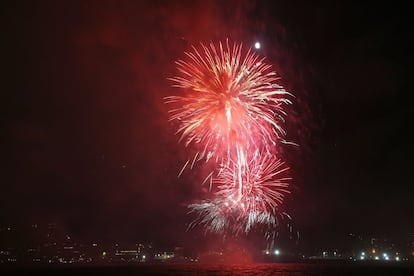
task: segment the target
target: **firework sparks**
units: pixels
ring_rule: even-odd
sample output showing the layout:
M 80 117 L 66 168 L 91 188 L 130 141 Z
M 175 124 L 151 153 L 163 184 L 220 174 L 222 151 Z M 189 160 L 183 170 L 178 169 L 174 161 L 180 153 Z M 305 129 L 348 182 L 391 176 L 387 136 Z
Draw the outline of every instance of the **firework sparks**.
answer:
M 221 233 L 228 232 L 235 236 L 242 232 L 247 233 L 251 230 L 254 225 L 265 225 L 269 229 L 274 229 L 278 224 L 277 213 L 272 212 L 265 210 L 260 211 L 256 209 L 250 210 L 246 210 L 242 215 L 238 209 L 228 208 L 222 208 L 226 201 L 227 200 L 220 197 L 209 200 L 204 200 L 199 203 L 191 204 L 189 207 L 191 211 L 197 213 L 198 218 L 192 222 L 189 226 L 190 229 L 198 225 L 204 225 L 207 231 L 215 233 Z
M 240 168 L 240 163 L 231 160 L 231 165 L 224 168 L 214 181 L 217 185 L 218 190 L 216 194 L 227 198 L 234 203 L 240 204 L 243 209 L 270 209 L 274 210 L 282 204 L 284 195 L 289 192 L 288 187 L 288 182 L 291 178 L 287 177 L 283 177 L 283 173 L 287 171 L 288 169 L 281 160 L 273 156 L 269 156 L 266 154 L 259 155 L 257 150 L 254 155 L 250 158 L 247 164 Z M 240 181 L 242 185 L 241 193 L 236 193 L 235 189 L 238 189 Z M 238 197 L 234 197 L 235 193 Z
M 289 93 L 277 82 L 278 78 L 275 72 L 271 70 L 271 66 L 264 62 L 264 58 L 260 58 L 250 50 L 244 53 L 241 45 L 234 45 L 231 49 L 228 42 L 224 45 L 220 43 L 217 50 L 213 43 L 208 47 L 201 45 L 202 53 L 193 46 L 193 53 L 186 53 L 187 61 L 181 60 L 177 62 L 181 76 L 173 78 L 174 86 L 182 89 L 183 93 L 179 95 L 165 98 L 167 103 L 176 103 L 178 107 L 170 111 L 171 115 L 170 120 L 179 122 L 177 133 L 187 146 L 192 143 L 199 145 L 200 150 L 197 155 L 197 160 L 208 159 L 214 157 L 218 159 L 225 158 L 237 147 L 253 151 L 260 147 L 264 147 L 266 151 L 271 152 L 279 140 L 286 134 L 281 125 L 284 121 L 285 112 L 282 105 L 292 103 L 286 97 Z
M 198 213 L 198 218 L 190 227 L 197 224 L 203 224 L 209 231 L 216 232 L 227 230 L 236 235 L 241 231 L 248 233 L 254 225 L 259 224 L 268 226 L 270 228 L 277 225 L 277 220 L 275 214 L 278 214 L 278 207 L 282 204 L 284 195 L 289 193 L 288 186 L 289 177 L 282 176 L 288 169 L 281 160 L 273 156 L 263 155 L 256 154 L 249 161 L 248 166 L 242 169 L 242 193 L 238 194 L 238 180 L 240 168 L 238 168 L 238 162 L 231 162 L 232 165 L 224 168 L 217 178 L 213 180 L 217 185 L 217 189 L 214 200 L 205 200 L 199 203 L 190 204 L 190 212 Z
M 195 145 L 198 151 L 193 158 L 188 160 L 180 171 L 180 176 L 187 166 L 193 168 L 196 161 L 214 159 L 217 164 L 217 175 L 213 178 L 213 172 L 209 173 L 210 184 L 215 189 L 214 198 L 190 205 L 190 211 L 198 214 L 197 224 L 204 224 L 209 231 L 218 232 L 228 229 L 235 234 L 243 231 L 247 234 L 255 224 L 276 225 L 278 208 L 283 202 L 283 197 L 288 191 L 288 178 L 280 176 L 288 169 L 277 155 L 277 146 L 284 142 L 285 131 L 282 127 L 285 115 L 284 106 L 292 102 L 287 98 L 291 95 L 279 84 L 277 75 L 265 61 L 249 49 L 244 52 L 242 45 L 234 44 L 231 48 L 228 41 L 224 45 L 220 42 L 217 46 L 212 43 L 208 46 L 201 45 L 201 50 L 193 47 L 191 52 L 186 52 L 186 59 L 177 61 L 177 67 L 181 75 L 170 79 L 181 91 L 180 95 L 166 97 L 166 103 L 177 106 L 170 111 L 170 120 L 179 122 L 177 133 L 186 146 Z

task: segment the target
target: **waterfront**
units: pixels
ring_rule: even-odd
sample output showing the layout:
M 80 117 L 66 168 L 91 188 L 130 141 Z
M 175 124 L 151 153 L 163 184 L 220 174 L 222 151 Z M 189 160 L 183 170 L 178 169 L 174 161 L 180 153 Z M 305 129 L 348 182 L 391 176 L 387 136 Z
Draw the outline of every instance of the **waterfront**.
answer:
M 351 263 L 282 263 L 266 264 L 262 263 L 252 264 L 197 264 L 173 265 L 169 264 L 161 265 L 142 264 L 127 266 L 72 266 L 24 267 L 6 267 L 0 268 L 0 272 L 10 275 L 32 274 L 41 275 L 281 275 L 285 276 L 292 275 L 298 276 L 305 275 L 401 275 L 414 275 L 414 264 L 358 263 Z

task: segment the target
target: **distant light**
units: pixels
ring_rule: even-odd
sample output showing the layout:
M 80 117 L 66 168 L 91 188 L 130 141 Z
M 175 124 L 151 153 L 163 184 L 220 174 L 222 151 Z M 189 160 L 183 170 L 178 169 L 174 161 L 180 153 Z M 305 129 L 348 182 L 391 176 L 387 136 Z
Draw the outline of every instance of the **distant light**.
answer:
M 385 258 L 388 257 L 386 253 L 383 253 L 383 257 Z
M 379 257 L 377 256 L 375 256 L 375 260 L 379 260 Z
M 108 254 L 105 252 L 106 251 L 102 252 L 102 256 L 104 257 Z
M 374 249 L 372 249 L 372 254 L 375 254 L 376 252 L 376 250 Z
M 267 249 L 265 253 L 267 254 L 265 255 L 267 255 L 271 254 L 270 253 Z
M 365 256 L 365 252 L 362 252 L 361 255 L 364 256 Z
M 360 258 L 361 260 L 365 260 L 363 259 L 366 257 L 362 256 Z
M 145 260 L 146 259 L 146 255 L 144 255 L 141 257 Z
M 280 252 L 277 248 L 274 252 L 275 255 L 279 255 L 280 253 Z
M 261 46 L 260 42 L 255 42 L 254 46 L 256 50 L 257 49 L 260 49 L 261 47 Z
M 400 259 L 397 255 L 395 258 L 396 261 L 399 261 Z

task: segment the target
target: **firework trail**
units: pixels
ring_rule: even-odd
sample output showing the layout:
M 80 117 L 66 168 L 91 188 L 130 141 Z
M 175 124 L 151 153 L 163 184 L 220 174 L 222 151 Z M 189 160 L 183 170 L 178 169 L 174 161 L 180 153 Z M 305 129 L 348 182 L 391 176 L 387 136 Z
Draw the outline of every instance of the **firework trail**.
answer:
M 170 120 L 179 122 L 177 133 L 187 148 L 191 144 L 197 148 L 197 154 L 186 162 L 179 174 L 189 165 L 192 169 L 196 162 L 214 160 L 217 164 L 217 176 L 213 178 L 213 172 L 209 175 L 211 183 L 216 187 L 215 198 L 188 206 L 191 210 L 199 214 L 199 223 L 206 225 L 207 229 L 216 232 L 231 228 L 236 233 L 242 229 L 247 233 L 255 223 L 275 224 L 277 209 L 283 202 L 283 196 L 288 190 L 287 178 L 278 178 L 288 167 L 283 168 L 283 162 L 275 156 L 279 145 L 286 142 L 283 138 L 286 134 L 282 126 L 286 114 L 283 109 L 285 105 L 291 103 L 288 97 L 293 96 L 277 83 L 278 77 L 269 64 L 249 49 L 245 51 L 236 42 L 231 48 L 227 40 L 224 45 L 220 42 L 217 46 L 212 43 L 208 47 L 202 44 L 200 50 L 194 47 L 192 52 L 186 52 L 186 59 L 177 61 L 177 67 L 181 75 L 170 79 L 175 87 L 180 88 L 181 94 L 164 98 L 165 102 L 175 106 L 170 111 Z

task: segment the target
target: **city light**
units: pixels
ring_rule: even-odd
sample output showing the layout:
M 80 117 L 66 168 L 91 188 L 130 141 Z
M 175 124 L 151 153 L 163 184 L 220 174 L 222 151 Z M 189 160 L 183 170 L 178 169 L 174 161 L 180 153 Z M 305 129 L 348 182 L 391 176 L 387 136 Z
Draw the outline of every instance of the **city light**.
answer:
M 199 262 L 198 257 L 183 254 L 183 247 L 179 246 L 172 250 L 167 250 L 163 248 L 154 248 L 152 244 L 137 242 L 129 244 L 116 243 L 106 244 L 94 240 L 84 244 L 77 242 L 71 234 L 70 243 L 67 239 L 67 235 L 57 235 L 57 227 L 44 229 L 43 235 L 46 239 L 38 244 L 34 243 L 28 245 L 19 245 L 12 247 L 0 247 L 0 265 L 5 264 L 28 264 L 32 263 L 43 264 L 78 264 L 95 263 L 99 264 L 108 263 L 118 264 L 122 263 L 187 262 Z M 346 248 L 338 247 L 334 250 L 326 248 L 313 255 L 302 254 L 296 255 L 288 247 L 270 246 L 261 250 L 261 261 L 268 262 L 278 262 L 288 260 L 348 260 L 362 263 L 373 261 L 378 264 L 387 263 L 405 263 L 414 261 L 412 257 L 413 248 L 398 248 L 392 241 L 378 240 L 377 248 L 366 247 L 362 244 Z M 208 257 L 202 255 L 201 259 L 213 257 L 222 259 L 226 257 L 228 252 L 223 248 Z M 9 231 L 16 231 L 0 227 L 0 240 L 7 237 Z M 35 232 L 40 234 L 39 230 L 44 228 L 38 227 Z M 411 246 L 411 239 L 406 244 Z M 61 240 L 55 239 L 60 236 Z
M 261 46 L 260 42 L 256 42 L 254 45 L 255 49 L 260 49 L 261 47 Z

